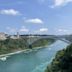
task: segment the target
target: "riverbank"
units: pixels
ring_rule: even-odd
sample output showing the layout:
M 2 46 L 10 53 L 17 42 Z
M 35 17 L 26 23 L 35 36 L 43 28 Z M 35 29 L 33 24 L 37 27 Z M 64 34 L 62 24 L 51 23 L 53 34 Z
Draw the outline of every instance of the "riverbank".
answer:
M 6 54 L 4 54 L 0 55 L 0 60 L 4 61 L 9 57 L 16 54 L 22 53 L 25 52 L 23 53 L 28 53 L 32 51 L 41 49 L 45 47 L 49 47 L 48 46 L 47 44 L 46 46 L 36 47 L 32 49 L 27 49 L 14 52 Z
M 30 49 L 26 48 L 28 49 L 18 50 L 10 53 L 2 54 L 0 56 L 0 60 L 4 61 L 9 57 L 13 55 L 18 54 L 24 52 L 24 53 L 28 53 L 32 51 L 35 51 L 42 48 L 48 47 L 48 45 L 50 45 L 54 43 L 55 42 L 51 43 L 51 42 L 47 44 L 46 45 L 37 47 L 33 47 L 32 49 L 28 48 Z
M 41 49 L 37 50 L 32 50 L 34 51 L 27 53 L 29 52 L 19 53 L 21 54 L 16 54 L 7 58 L 7 60 L 3 61 L 0 60 L 0 71 L 3 72 L 44 72 L 48 64 L 49 66 L 50 63 L 52 58 L 56 56 L 55 55 L 57 51 L 62 49 L 66 47 L 68 44 L 61 41 L 55 41 L 57 42 L 52 43 L 54 44 L 48 45 L 49 46 L 45 48 L 45 47 Z
M 51 42 L 51 44 L 55 42 L 56 40 L 52 38 L 43 38 L 45 39 L 42 38 L 32 43 L 31 46 L 29 44 L 27 40 L 28 40 L 26 37 L 25 38 L 15 39 L 11 39 L 9 38 L 5 40 L 0 40 L 0 55 L 10 53 L 17 51 L 25 50 L 30 49 L 32 49 L 36 47 L 40 47 L 44 46 L 48 44 L 48 46 Z M 32 38 L 32 39 L 36 39 L 34 38 L 36 37 Z

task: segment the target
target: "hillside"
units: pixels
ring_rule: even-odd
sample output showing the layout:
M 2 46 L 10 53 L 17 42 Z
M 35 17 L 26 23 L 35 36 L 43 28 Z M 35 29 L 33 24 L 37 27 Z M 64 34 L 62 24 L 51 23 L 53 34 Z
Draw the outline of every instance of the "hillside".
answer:
M 49 39 L 45 38 L 47 39 L 40 39 L 35 42 L 31 45 L 31 48 L 29 45 L 27 41 L 28 38 L 26 37 L 22 38 L 16 39 L 7 38 L 6 40 L 0 40 L 0 54 L 5 54 L 13 52 L 22 50 L 27 49 L 32 49 L 38 47 L 45 46 L 53 43 L 55 40 L 53 39 L 47 38 Z
M 47 68 L 45 72 L 72 72 L 72 44 L 67 47 L 67 48 L 57 52 L 56 56 L 55 57 L 51 63 Z

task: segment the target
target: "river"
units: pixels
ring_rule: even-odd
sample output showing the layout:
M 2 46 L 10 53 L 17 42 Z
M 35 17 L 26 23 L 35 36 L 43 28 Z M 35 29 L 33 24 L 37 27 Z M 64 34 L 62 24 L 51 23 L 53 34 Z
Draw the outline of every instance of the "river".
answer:
M 32 51 L 27 53 L 28 52 L 24 53 L 16 54 L 10 57 L 8 57 L 6 61 L 1 61 L 0 59 L 0 72 L 44 72 L 44 71 L 47 66 L 51 61 L 52 59 L 55 55 L 57 51 L 62 49 L 66 47 L 68 44 L 64 42 L 60 41 L 56 41 L 56 42 L 49 46 L 48 47 L 37 50 Z

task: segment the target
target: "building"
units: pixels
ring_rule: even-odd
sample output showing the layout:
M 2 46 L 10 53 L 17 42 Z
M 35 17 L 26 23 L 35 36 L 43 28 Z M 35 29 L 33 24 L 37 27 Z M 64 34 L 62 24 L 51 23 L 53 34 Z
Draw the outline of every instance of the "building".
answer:
M 4 40 L 7 39 L 7 34 L 6 34 L 2 32 L 0 32 L 0 40 Z
M 17 32 L 17 35 L 11 35 L 10 38 L 13 39 L 19 39 L 20 37 L 19 32 Z

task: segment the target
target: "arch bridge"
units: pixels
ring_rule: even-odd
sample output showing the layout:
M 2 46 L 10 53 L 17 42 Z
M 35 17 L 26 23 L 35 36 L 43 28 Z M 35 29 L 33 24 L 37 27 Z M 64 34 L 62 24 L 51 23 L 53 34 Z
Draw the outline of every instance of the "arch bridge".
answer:
M 43 39 L 49 38 L 59 40 L 66 42 L 66 43 L 70 44 L 70 42 L 64 38 L 63 38 L 56 36 L 28 36 L 27 44 L 31 47 L 32 44 L 38 40 Z

